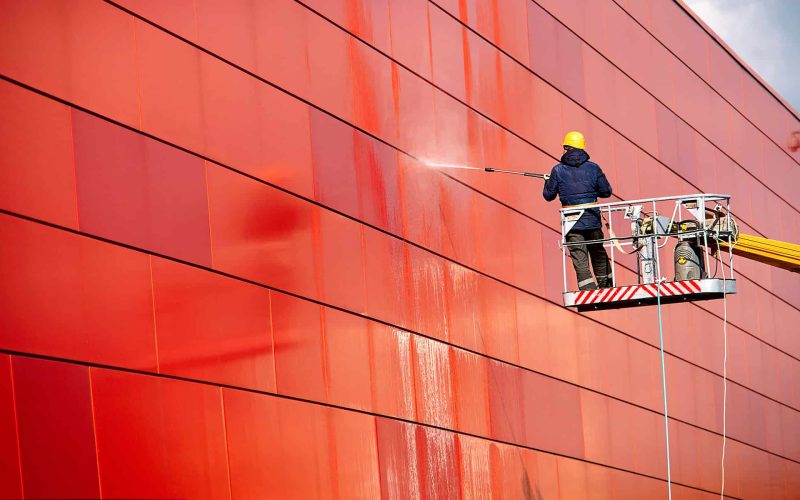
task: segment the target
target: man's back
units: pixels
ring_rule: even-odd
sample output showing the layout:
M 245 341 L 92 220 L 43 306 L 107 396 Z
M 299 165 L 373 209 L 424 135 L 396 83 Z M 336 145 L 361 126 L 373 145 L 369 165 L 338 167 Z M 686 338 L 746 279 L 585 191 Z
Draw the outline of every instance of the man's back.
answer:
M 550 177 L 544 185 L 543 196 L 547 201 L 552 201 L 557 195 L 564 206 L 596 202 L 598 198 L 606 198 L 612 195 L 612 188 L 601 168 L 594 162 L 589 161 L 589 156 L 584 149 L 571 148 L 567 150 L 561 159 L 561 163 L 553 167 Z M 574 229 L 596 229 L 601 227 L 599 215 L 596 210 L 588 210 L 577 224 Z

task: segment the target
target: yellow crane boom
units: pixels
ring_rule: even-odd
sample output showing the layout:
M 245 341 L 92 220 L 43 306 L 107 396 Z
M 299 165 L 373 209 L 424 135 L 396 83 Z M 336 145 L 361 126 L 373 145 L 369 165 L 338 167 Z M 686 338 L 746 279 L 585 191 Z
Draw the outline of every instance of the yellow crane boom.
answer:
M 794 272 L 800 272 L 800 245 L 788 243 L 776 240 L 743 234 L 739 234 L 736 242 L 733 246 L 732 253 L 738 256 L 757 261 Z M 728 245 L 721 241 L 718 246 L 727 249 Z

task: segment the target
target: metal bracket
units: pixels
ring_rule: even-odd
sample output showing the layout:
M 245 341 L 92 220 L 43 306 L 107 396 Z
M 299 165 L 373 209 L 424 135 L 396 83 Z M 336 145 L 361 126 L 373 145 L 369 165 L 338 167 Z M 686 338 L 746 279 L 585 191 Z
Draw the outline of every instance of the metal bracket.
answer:
M 564 211 L 563 213 L 564 235 L 568 234 L 584 213 L 585 209 L 577 209 L 573 211 Z
M 685 200 L 681 202 L 682 206 L 694 216 L 697 221 L 703 223 L 705 220 L 705 208 L 701 202 L 702 201 L 698 198 L 699 199 Z
M 625 208 L 624 215 L 623 214 L 624 219 L 634 220 L 639 219 L 643 206 L 641 205 L 632 205 Z

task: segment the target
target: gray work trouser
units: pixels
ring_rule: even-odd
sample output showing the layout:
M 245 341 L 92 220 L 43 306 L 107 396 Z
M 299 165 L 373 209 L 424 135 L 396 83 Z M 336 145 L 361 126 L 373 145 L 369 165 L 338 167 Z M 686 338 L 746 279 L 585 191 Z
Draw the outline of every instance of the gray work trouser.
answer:
M 591 244 L 579 244 L 569 247 L 570 256 L 577 276 L 579 290 L 586 290 L 610 287 L 611 283 L 608 256 L 601 242 Z M 602 229 L 593 229 L 591 230 L 571 230 L 566 237 L 567 243 L 573 244 L 591 240 L 598 240 L 604 237 Z M 593 270 L 597 280 L 596 285 L 592 274 Z M 588 266 L 591 259 L 592 270 Z

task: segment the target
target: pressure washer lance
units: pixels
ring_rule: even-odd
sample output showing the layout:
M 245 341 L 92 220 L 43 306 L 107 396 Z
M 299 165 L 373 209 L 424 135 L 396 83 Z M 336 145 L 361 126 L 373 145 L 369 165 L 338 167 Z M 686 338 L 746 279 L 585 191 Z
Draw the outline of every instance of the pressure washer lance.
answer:
M 538 178 L 546 180 L 550 178 L 549 174 L 541 174 L 529 172 L 517 171 L 504 170 L 486 167 L 483 171 L 490 172 L 494 172 L 521 175 L 529 177 Z
M 482 170 L 486 172 L 495 172 L 519 175 L 547 180 L 550 177 L 549 174 L 541 174 L 529 172 L 505 170 L 492 168 L 489 167 L 483 168 L 466 165 L 442 163 L 427 161 L 423 161 L 423 163 L 431 167 L 438 168 L 446 168 L 472 170 Z

